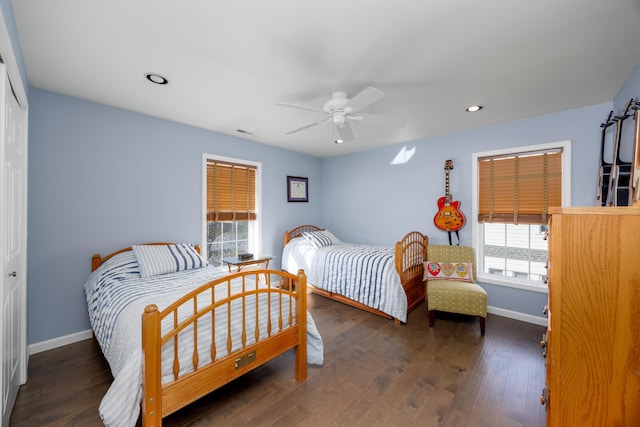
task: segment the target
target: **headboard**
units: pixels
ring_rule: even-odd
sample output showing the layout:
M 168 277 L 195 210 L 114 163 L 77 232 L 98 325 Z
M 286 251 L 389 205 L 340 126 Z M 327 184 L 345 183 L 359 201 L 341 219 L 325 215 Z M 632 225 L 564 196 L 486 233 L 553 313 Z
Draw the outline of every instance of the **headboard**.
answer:
M 98 268 L 105 262 L 109 259 L 121 253 L 132 250 L 131 246 L 121 249 L 103 257 L 98 254 L 94 254 L 91 261 L 92 265 L 92 271 L 94 271 Z M 155 242 L 153 243 L 148 243 L 144 245 L 170 245 L 175 243 L 165 242 Z M 201 253 L 199 245 L 194 245 L 194 249 L 200 254 Z
M 283 245 L 287 246 L 285 245 L 290 241 L 295 238 L 301 236 L 303 232 L 320 231 L 325 230 L 321 228 L 313 225 L 301 225 L 289 231 L 284 231 Z

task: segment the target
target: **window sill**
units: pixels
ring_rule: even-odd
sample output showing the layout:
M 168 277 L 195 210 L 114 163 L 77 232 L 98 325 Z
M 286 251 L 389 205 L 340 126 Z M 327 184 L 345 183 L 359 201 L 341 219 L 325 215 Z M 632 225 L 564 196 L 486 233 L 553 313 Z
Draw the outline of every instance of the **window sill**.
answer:
M 500 278 L 495 276 L 489 275 L 477 275 L 477 282 L 519 289 L 535 292 L 544 293 L 548 293 L 548 289 L 547 285 L 541 284 L 539 285 L 524 281 L 511 278 Z

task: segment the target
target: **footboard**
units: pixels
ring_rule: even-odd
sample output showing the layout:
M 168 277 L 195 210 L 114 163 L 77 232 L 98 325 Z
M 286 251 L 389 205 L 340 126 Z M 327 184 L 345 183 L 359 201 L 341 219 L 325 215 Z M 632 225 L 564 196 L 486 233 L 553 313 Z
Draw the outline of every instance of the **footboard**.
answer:
M 401 241 L 397 242 L 395 246 L 395 267 L 400 277 L 403 286 L 407 295 L 408 305 L 408 313 L 425 300 L 425 289 L 423 280 L 424 266 L 423 262 L 426 261 L 426 257 L 428 241 L 428 237 L 417 231 L 412 231 L 403 237 Z
M 298 381 L 305 381 L 307 373 L 307 328 L 306 275 L 301 271 L 296 275 L 274 270 L 251 270 L 226 276 L 206 284 L 184 296 L 163 310 L 154 305 L 147 306 L 142 320 L 142 345 L 144 353 L 142 415 L 143 426 L 160 426 L 164 417 L 288 350 L 295 347 L 295 376 Z

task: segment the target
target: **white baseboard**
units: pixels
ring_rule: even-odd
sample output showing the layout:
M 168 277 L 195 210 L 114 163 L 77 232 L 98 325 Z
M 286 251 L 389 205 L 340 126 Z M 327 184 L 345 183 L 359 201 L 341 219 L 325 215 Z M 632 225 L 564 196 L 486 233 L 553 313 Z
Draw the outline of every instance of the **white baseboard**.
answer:
M 548 319 L 545 317 L 532 315 L 496 307 L 488 306 L 487 311 L 489 313 L 530 323 L 536 324 L 542 326 L 548 326 Z
M 87 339 L 92 338 L 92 329 L 87 330 L 52 339 L 29 345 L 28 348 L 28 354 L 30 355 L 53 349 L 59 347 L 70 344 Z

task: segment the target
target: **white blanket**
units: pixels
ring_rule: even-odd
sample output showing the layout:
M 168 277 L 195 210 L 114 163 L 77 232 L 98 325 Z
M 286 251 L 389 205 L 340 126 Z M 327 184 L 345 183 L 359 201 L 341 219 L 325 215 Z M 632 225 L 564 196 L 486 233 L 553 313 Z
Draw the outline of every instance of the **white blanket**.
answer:
M 309 284 L 342 295 L 383 312 L 403 322 L 407 320 L 407 297 L 395 267 L 394 248 L 381 246 L 345 243 L 331 244 L 317 249 L 303 238 L 294 238 L 284 247 L 282 259 L 282 269 L 294 274 L 300 269 L 304 270 Z
M 191 290 L 223 275 L 221 271 L 212 267 L 190 270 L 142 279 L 135 257 L 131 252 L 125 252 L 112 258 L 91 274 L 84 286 L 92 328 L 110 366 L 114 381 L 101 402 L 100 415 L 105 425 L 121 427 L 134 426 L 139 416 L 142 393 L 141 315 L 146 306 L 153 303 L 161 310 Z M 307 335 L 308 363 L 321 365 L 323 361 L 323 342 L 312 318 L 307 312 Z M 272 295 L 271 323 L 261 299 L 259 307 L 260 339 L 277 332 L 277 302 Z M 180 375 L 193 370 L 190 362 L 193 346 L 192 331 L 187 330 L 180 334 Z M 216 335 L 216 358 L 226 356 L 226 310 L 216 310 L 216 331 L 225 331 Z M 232 351 L 255 342 L 257 338 L 248 334 L 246 343 L 241 342 L 241 318 L 232 316 L 231 325 Z M 200 359 L 199 366 L 210 362 L 210 344 L 201 338 L 198 344 Z M 162 363 L 162 382 L 173 380 L 171 363 Z M 198 323 L 198 336 L 207 336 L 206 329 L 210 331 L 211 323 L 210 319 Z M 164 346 L 162 360 L 173 360 L 173 351 L 171 346 Z M 248 304 L 247 319 L 255 318 L 255 304 Z M 285 300 L 282 311 L 294 310 Z M 206 306 L 210 301 L 198 299 L 198 306 Z M 226 289 L 216 290 L 216 301 L 220 297 L 217 292 L 227 293 Z M 163 324 L 163 333 L 170 325 Z

